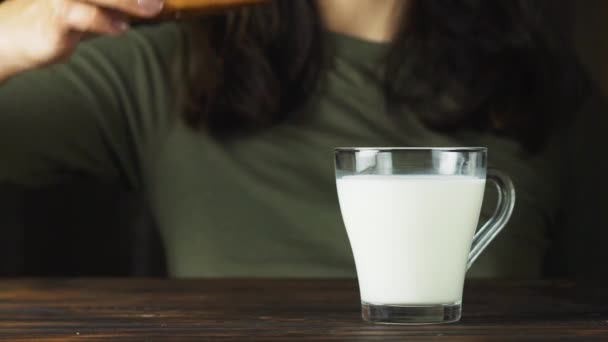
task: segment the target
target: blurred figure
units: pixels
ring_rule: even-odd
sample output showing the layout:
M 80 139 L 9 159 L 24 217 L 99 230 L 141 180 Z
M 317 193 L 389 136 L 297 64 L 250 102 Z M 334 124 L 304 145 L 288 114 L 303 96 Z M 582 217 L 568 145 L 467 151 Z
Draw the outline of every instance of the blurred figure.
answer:
M 546 230 L 554 224 L 563 194 L 562 177 L 569 167 L 560 154 L 565 130 L 572 123 L 588 89 L 572 53 L 549 26 L 535 1 L 517 0 L 410 0 L 280 0 L 193 20 L 152 25 L 130 30 L 126 18 L 152 18 L 163 8 L 160 0 L 11 0 L 0 4 L 0 159 L 0 180 L 30 186 L 53 183 L 78 174 L 88 174 L 104 182 L 118 182 L 145 195 L 160 226 L 171 276 L 351 277 L 356 275 L 335 192 L 331 151 L 335 146 L 488 146 L 491 165 L 511 174 L 518 191 L 518 204 L 510 225 L 471 270 L 470 276 L 538 277 L 547 244 Z M 494 199 L 489 191 L 481 220 L 491 216 Z M 109 35 L 82 42 L 88 33 Z

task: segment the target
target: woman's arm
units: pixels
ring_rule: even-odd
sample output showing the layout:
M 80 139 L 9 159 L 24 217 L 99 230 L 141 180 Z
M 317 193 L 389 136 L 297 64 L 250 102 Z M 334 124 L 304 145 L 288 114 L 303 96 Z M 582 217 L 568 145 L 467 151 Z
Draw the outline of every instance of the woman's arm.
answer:
M 0 86 L 0 181 L 28 185 L 42 185 L 56 182 L 76 174 L 82 174 L 111 182 L 119 182 L 130 187 L 139 187 L 142 164 L 146 153 L 165 131 L 173 109 L 172 67 L 181 53 L 181 31 L 174 23 L 160 26 L 139 28 L 117 38 L 105 37 L 90 40 L 80 45 L 71 58 L 66 63 L 21 73 Z

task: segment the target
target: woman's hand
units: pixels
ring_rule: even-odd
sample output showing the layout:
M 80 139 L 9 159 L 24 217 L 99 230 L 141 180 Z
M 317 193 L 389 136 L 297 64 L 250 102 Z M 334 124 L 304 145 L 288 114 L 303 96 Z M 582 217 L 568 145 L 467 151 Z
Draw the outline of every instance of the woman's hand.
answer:
M 8 0 L 0 3 L 0 82 L 16 74 L 24 71 L 60 61 L 70 55 L 77 45 L 87 33 L 116 35 L 128 30 L 127 17 L 139 17 L 146 18 L 156 16 L 160 11 L 163 5 L 163 0 Z

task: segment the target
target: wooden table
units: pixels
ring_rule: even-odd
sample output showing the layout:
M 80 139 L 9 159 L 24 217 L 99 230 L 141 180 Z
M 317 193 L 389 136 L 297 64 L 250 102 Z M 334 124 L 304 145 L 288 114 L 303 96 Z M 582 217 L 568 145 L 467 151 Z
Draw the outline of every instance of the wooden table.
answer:
M 608 293 L 602 284 L 588 284 L 566 281 L 542 282 L 525 282 L 471 281 L 466 284 L 464 314 L 461 323 L 426 326 L 387 326 L 365 323 L 360 319 L 358 294 L 355 282 L 338 280 L 290 280 L 128 280 L 81 279 L 77 280 L 0 280 L 0 339 L 15 341 L 74 341 L 89 338 L 118 340 L 157 341 L 196 340 L 200 341 L 231 340 L 287 341 L 306 340 L 332 340 L 339 341 L 443 339 L 469 341 L 487 341 L 540 338 L 549 340 L 575 338 L 594 339 L 608 341 Z

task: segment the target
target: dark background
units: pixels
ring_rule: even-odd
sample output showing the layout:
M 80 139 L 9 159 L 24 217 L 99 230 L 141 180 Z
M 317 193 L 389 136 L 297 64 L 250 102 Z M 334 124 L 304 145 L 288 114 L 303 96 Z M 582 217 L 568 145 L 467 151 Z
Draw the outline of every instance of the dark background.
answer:
M 81 179 L 71 183 L 38 190 L 27 190 L 7 185 L 0 185 L 0 276 L 161 276 L 166 274 L 162 246 L 152 219 L 137 194 L 127 193 L 120 189 L 97 184 L 91 180 Z M 570 211 L 550 233 L 554 241 L 547 258 L 546 276 L 608 277 L 608 233 L 606 187 L 608 172 L 608 110 L 599 105 L 596 114 L 577 129 L 578 135 L 570 151 L 564 151 L 564 156 L 586 171 L 580 173 L 585 175 L 573 192 L 568 194 Z M 572 40 L 586 69 L 604 94 L 608 94 L 608 23 L 608 0 L 549 0 L 548 9 L 551 17 Z

